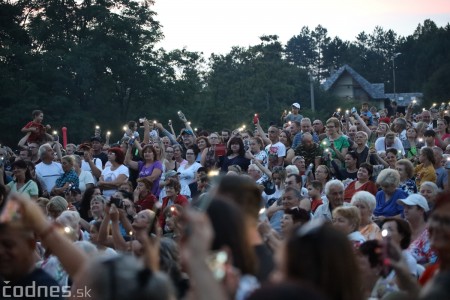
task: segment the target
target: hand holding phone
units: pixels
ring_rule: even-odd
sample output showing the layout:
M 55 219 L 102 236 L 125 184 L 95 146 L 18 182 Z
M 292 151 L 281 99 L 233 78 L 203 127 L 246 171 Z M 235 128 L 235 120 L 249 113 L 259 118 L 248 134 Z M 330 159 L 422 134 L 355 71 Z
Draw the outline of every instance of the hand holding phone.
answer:
M 253 122 L 255 125 L 259 123 L 259 117 L 257 113 L 255 113 L 253 118 Z

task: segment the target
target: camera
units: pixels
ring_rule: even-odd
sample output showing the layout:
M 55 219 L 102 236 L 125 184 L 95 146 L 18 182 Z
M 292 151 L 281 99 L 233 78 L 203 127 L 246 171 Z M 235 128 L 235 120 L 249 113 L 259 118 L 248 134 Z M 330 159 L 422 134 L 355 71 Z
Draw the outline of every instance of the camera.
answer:
M 122 209 L 124 207 L 123 202 L 123 200 L 119 198 L 117 198 L 113 196 L 111 196 L 110 199 L 109 205 L 110 205 L 114 204 L 117 208 L 121 208 Z

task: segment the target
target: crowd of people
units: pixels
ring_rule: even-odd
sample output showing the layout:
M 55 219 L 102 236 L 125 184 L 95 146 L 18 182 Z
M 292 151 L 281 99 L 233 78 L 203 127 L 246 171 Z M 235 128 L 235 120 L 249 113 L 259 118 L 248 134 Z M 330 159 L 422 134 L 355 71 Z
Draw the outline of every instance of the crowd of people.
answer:
M 50 134 L 51 126 L 43 124 L 44 114 L 40 109 L 32 112 L 33 120 L 24 126 L 17 146 L 0 148 L 0 275 L 1 299 L 26 291 L 29 286 L 38 287 L 34 299 L 92 298 L 97 299 L 321 299 L 450 299 L 450 143 L 449 114 L 442 105 L 413 115 L 415 103 L 411 103 L 402 114 L 396 110 L 395 102 L 389 109 L 377 109 L 364 102 L 359 109 L 337 110 L 327 120 L 313 119 L 300 115 L 300 103 L 293 103 L 290 110 L 282 113 L 280 120 L 263 129 L 258 114 L 253 118 L 254 129 L 219 130 L 193 129 L 182 112 L 177 113 L 184 126 L 177 135 L 170 121 L 168 127 L 145 118 L 129 122 L 120 141 L 113 143 L 97 129 L 92 137 L 80 143 L 61 142 L 56 134 Z

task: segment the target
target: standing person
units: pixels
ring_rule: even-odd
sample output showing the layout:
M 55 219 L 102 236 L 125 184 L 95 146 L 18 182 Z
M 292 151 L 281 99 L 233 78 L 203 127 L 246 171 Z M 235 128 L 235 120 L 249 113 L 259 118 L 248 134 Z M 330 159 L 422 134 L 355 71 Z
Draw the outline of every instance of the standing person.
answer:
M 100 159 L 102 163 L 102 167 L 103 169 L 108 161 L 108 155 L 106 154 L 102 151 L 103 149 L 102 140 L 100 136 L 95 136 L 90 139 L 91 143 L 92 151 L 92 157 L 95 158 Z
M 135 162 L 131 160 L 131 146 L 128 147 L 125 158 L 124 163 L 126 165 L 130 168 L 139 172 L 138 177 L 141 178 L 146 178 L 153 183 L 152 192 L 158 198 L 160 191 L 159 182 L 161 178 L 163 167 L 161 162 L 157 158 L 157 154 L 155 149 L 152 145 L 148 144 L 143 147 L 141 151 L 141 157 L 142 161 Z M 134 142 L 137 144 L 137 141 Z
M 311 133 L 307 132 L 302 135 L 301 143 L 295 148 L 295 155 L 300 156 L 304 158 L 305 164 L 309 166 L 312 162 L 316 167 L 320 164 L 323 154 L 323 150 L 320 145 L 314 142 Z
M 296 121 L 300 123 L 303 117 L 299 112 L 301 107 L 299 103 L 295 102 L 297 103 L 293 103 L 291 107 L 291 112 L 286 116 L 284 112 L 283 115 L 283 122 L 286 123 L 290 121 L 292 122 Z
M 180 185 L 189 193 L 183 195 L 190 198 L 191 196 L 191 192 L 189 188 L 185 188 L 190 184 L 195 182 L 196 176 L 197 171 L 202 165 L 196 161 L 199 151 L 198 147 L 196 145 L 192 145 L 187 148 L 186 153 L 187 164 L 179 167 L 177 171 L 179 174 L 180 181 Z
M 55 185 L 56 181 L 64 172 L 60 163 L 54 161 L 54 152 L 50 144 L 44 144 L 39 147 L 39 156 L 42 162 L 36 165 L 36 174 L 39 180 L 42 184 L 43 196 L 48 198 L 51 192 Z
M 243 142 L 240 137 L 232 137 L 228 144 L 226 156 L 222 157 L 219 164 L 221 171 L 225 173 L 228 171 L 228 167 L 234 165 L 238 165 L 242 170 L 247 171 L 250 161 L 249 159 L 245 157 L 245 150 Z
M 203 166 L 209 170 L 217 168 L 219 156 L 216 152 L 216 147 L 220 142 L 218 133 L 214 132 L 210 134 L 208 138 L 210 146 L 206 148 L 202 151 L 202 155 L 200 163 Z
M 322 121 L 317 119 L 315 120 L 314 120 L 312 125 L 313 127 L 314 133 L 315 133 L 319 136 L 325 133 L 325 126 L 324 126 Z
M 292 146 L 292 143 L 291 134 L 288 130 L 284 130 L 280 133 L 279 138 L 280 142 L 286 147 L 286 155 L 284 159 L 284 166 L 291 164 L 292 159 L 294 156 L 295 155 L 294 150 L 291 146 Z
M 333 118 L 328 119 L 326 123 L 326 133 L 327 137 L 322 141 L 321 145 L 324 150 L 328 148 L 331 153 L 332 159 L 338 159 L 343 162 L 348 151 L 350 145 L 347 138 L 341 133 L 340 128 L 340 123 L 337 118 L 331 117 Z
M 31 199 L 36 200 L 38 199 L 38 187 L 36 183 L 32 178 L 30 171 L 27 166 L 26 162 L 22 160 L 16 160 L 12 165 L 12 170 L 14 177 L 13 181 L 9 182 L 6 186 L 10 192 L 17 192 L 28 195 Z
M 111 164 L 102 171 L 102 174 L 97 184 L 102 190 L 105 197 L 109 197 L 113 195 L 122 184 L 126 182 L 129 176 L 129 170 L 124 164 L 125 155 L 121 149 L 117 147 L 113 147 L 108 150 L 108 162 Z
M 270 126 L 268 132 L 268 137 L 271 143 L 266 146 L 265 150 L 268 155 L 268 165 L 266 166 L 270 171 L 276 166 L 284 166 L 284 158 L 286 155 L 286 148 L 284 144 L 279 141 L 279 129 L 274 126 Z

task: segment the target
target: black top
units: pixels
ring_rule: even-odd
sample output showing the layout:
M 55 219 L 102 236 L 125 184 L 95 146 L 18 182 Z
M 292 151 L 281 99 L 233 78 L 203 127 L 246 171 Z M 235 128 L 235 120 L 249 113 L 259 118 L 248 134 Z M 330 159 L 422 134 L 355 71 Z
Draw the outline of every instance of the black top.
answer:
M 259 281 L 259 282 L 263 283 L 269 279 L 269 275 L 270 275 L 274 268 L 274 262 L 273 255 L 271 251 L 266 244 L 262 244 L 254 246 L 255 253 L 257 258 L 258 266 L 256 276 Z
M 68 296 L 68 291 L 71 291 L 68 287 L 64 289 L 49 275 L 44 271 L 42 269 L 36 268 L 29 274 L 17 281 L 11 282 L 0 280 L 0 289 L 2 292 L 0 299 L 27 299 L 54 300 L 63 299 L 62 296 Z M 13 293 L 13 287 L 17 287 L 19 286 L 24 288 L 22 289 L 14 289 L 14 293 Z M 23 295 L 15 294 L 15 293 L 23 293 Z M 6 287 L 10 285 L 10 288 Z

